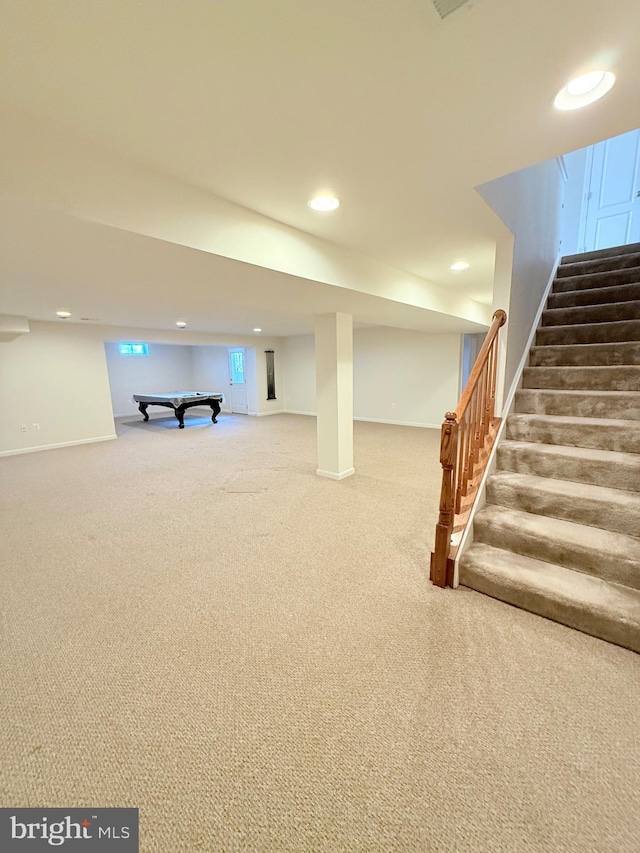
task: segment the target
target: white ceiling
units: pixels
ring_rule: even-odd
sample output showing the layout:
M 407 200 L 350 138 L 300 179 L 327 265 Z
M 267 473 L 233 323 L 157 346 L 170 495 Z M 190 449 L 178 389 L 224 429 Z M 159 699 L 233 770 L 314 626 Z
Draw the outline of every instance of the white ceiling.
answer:
M 364 257 L 483 303 L 490 304 L 495 243 L 501 227 L 473 188 L 483 182 L 640 126 L 640 4 L 635 0 L 535 0 L 477 0 L 441 22 L 427 0 L 77 0 L 2 0 L 0 39 L 0 104 L 6 128 L 21 115 L 38 124 L 41 145 L 50 129 L 90 152 L 96 149 L 157 177 L 214 195 Z M 0 260 L 1 310 L 47 320 L 51 306 L 84 296 L 78 311 L 106 322 L 160 327 L 187 313 L 209 331 L 246 331 L 246 323 L 271 323 L 274 335 L 310 330 L 310 315 L 319 310 L 350 310 L 359 320 L 428 328 L 442 321 L 442 314 L 427 318 L 418 306 L 407 310 L 374 297 L 255 268 L 230 270 L 228 259 L 212 258 L 206 288 L 194 282 L 174 289 L 149 284 L 160 279 L 168 248 L 140 225 L 135 251 L 145 254 L 144 269 L 126 264 L 130 243 L 112 277 L 94 284 L 88 270 L 119 240 L 104 224 L 92 231 L 81 290 L 64 253 L 87 236 L 80 197 L 53 196 L 54 169 L 38 180 L 49 185 L 47 198 L 30 197 L 34 218 L 42 217 L 45 204 L 71 215 L 58 251 L 28 239 L 29 223 L 18 216 L 12 228 L 10 262 Z M 604 100 L 577 114 L 557 113 L 551 106 L 556 91 L 572 76 L 602 65 L 615 71 L 619 82 Z M 335 214 L 315 214 L 306 207 L 307 198 L 318 189 L 332 189 L 343 201 Z M 472 266 L 464 275 L 451 273 L 448 265 L 463 256 Z M 192 247 L 179 259 L 186 267 L 203 265 Z M 244 272 L 255 284 L 243 293 Z M 198 246 L 185 235 L 184 246 Z

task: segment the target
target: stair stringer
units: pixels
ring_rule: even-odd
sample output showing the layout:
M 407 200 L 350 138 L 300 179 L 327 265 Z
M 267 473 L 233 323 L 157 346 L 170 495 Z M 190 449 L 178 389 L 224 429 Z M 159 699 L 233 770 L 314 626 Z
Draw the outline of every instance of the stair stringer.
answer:
M 459 562 L 465 552 L 473 544 L 473 523 L 476 513 L 486 505 L 486 484 L 489 477 L 495 472 L 498 449 L 506 429 L 508 416 L 514 412 L 516 392 L 522 388 L 522 379 L 525 367 L 528 365 L 530 348 L 534 345 L 536 334 L 542 323 L 542 316 L 547 304 L 562 257 L 560 252 L 556 258 L 534 319 L 528 339 L 524 347 L 520 361 L 508 393 L 502 405 L 502 411 L 499 415 L 502 419 L 492 447 L 491 452 L 464 530 L 458 545 L 455 541 L 451 544 L 455 550 L 454 561 L 453 588 L 457 588 L 459 584 Z

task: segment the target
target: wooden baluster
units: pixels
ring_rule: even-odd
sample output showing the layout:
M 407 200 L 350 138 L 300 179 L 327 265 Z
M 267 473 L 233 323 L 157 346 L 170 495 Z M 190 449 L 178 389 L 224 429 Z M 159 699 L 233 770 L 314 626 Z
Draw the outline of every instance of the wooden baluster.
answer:
M 482 445 L 484 448 L 486 437 L 489 432 L 490 427 L 489 404 L 489 400 L 490 396 L 489 391 L 490 380 L 489 363 L 488 359 L 483 371 L 483 381 L 482 385 L 483 389 L 482 426 Z M 490 359 L 492 347 L 489 352 L 489 359 Z
M 445 416 L 441 431 L 441 446 L 440 459 L 442 467 L 442 484 L 439 508 L 439 518 L 436 528 L 435 545 L 431 563 L 431 579 L 436 586 L 444 587 L 451 573 L 449 555 L 451 535 L 453 524 L 453 506 L 455 475 L 455 465 L 457 460 L 458 442 L 458 424 L 455 413 L 448 412 Z
M 496 380 L 497 352 L 496 341 L 494 341 L 489 354 L 488 369 L 488 379 L 489 383 L 488 390 L 488 399 L 487 403 L 488 409 L 488 422 L 490 427 L 492 427 L 495 413 L 495 384 Z
M 495 399 L 497 375 L 497 341 L 491 349 L 491 380 L 490 403 L 491 420 L 495 419 Z
M 474 390 L 472 399 L 473 403 L 472 414 L 473 433 L 472 450 L 470 469 L 470 481 L 474 481 L 475 471 L 479 456 L 480 440 L 480 394 L 477 384 Z M 467 485 L 466 495 L 469 491 L 469 485 Z
M 478 389 L 478 434 L 479 438 L 478 443 L 478 450 L 477 461 L 479 461 L 484 441 L 485 414 L 484 410 L 485 406 L 485 370 L 483 367 Z
M 462 487 L 465 464 L 466 419 L 464 415 L 459 424 L 458 435 L 458 444 L 457 463 L 456 470 L 457 474 L 456 479 L 455 502 L 455 513 L 461 512 Z
M 493 321 L 468 380 L 455 412 L 446 414 L 442 428 L 440 457 L 443 471 L 439 511 L 434 550 L 431 555 L 431 580 L 439 586 L 452 585 L 453 579 L 454 561 L 449 557 L 454 519 L 454 515 L 461 512 L 463 498 L 474 494 L 477 487 L 478 472 L 476 468 L 482 454 L 482 463 L 486 465 L 487 437 L 499 421 L 495 417 L 495 402 L 497 375 L 497 337 L 499 329 L 506 322 L 506 312 L 499 310 L 493 314 Z M 469 502 L 465 501 L 465 512 Z
M 469 437 L 469 425 L 468 412 L 465 412 L 461 420 L 461 428 L 462 432 L 461 441 L 461 452 L 460 450 L 461 466 L 458 475 L 458 490 L 462 497 L 465 493 L 465 486 L 468 475 L 468 467 L 469 461 L 468 457 Z

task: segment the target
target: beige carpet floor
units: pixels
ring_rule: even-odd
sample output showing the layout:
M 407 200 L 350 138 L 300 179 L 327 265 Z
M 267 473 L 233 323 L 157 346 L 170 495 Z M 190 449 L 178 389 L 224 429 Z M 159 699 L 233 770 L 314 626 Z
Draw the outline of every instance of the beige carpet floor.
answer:
M 142 851 L 474 851 L 638 851 L 640 841 L 640 656 L 468 590 L 442 591 L 428 584 L 428 560 L 438 506 L 438 431 L 359 423 L 355 424 L 355 476 L 339 483 L 315 476 L 315 420 L 287 415 L 260 419 L 223 415 L 216 426 L 190 413 L 184 431 L 169 417 L 120 422 L 119 440 L 0 459 L 2 593 L 1 597 L 0 806 L 139 806 Z

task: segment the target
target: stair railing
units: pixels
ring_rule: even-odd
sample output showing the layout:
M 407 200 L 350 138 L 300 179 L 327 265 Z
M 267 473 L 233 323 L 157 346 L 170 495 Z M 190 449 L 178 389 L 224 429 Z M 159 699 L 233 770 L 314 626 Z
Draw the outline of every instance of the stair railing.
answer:
M 467 522 L 501 419 L 495 417 L 495 402 L 499 329 L 506 323 L 507 315 L 502 309 L 493 314 L 493 321 L 472 370 L 455 412 L 447 412 L 441 430 L 440 460 L 442 467 L 442 482 L 434 550 L 431 555 L 430 578 L 435 585 L 442 587 L 453 585 L 454 564 L 457 547 L 452 541 L 454 534 L 459 542 Z

